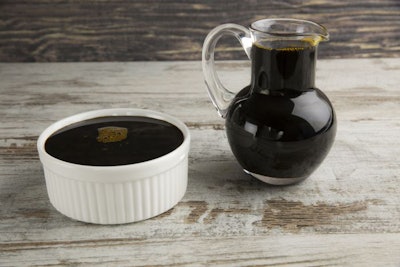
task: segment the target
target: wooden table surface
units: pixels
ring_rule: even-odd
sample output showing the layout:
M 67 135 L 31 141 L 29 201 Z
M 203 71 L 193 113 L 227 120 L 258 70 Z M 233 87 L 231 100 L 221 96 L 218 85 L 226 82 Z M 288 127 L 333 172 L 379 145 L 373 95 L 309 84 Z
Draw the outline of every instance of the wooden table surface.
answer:
M 314 174 L 302 183 L 286 187 L 269 186 L 243 173 L 230 151 L 224 130 L 224 120 L 218 117 L 208 98 L 203 81 L 200 62 L 70 63 L 34 63 L 0 64 L 0 266 L 51 265 L 76 265 L 89 266 L 100 262 L 107 266 L 182 265 L 215 265 L 236 266 L 247 265 L 328 266 L 400 266 L 400 59 L 388 59 L 350 59 L 319 60 L 317 74 L 317 85 L 326 92 L 335 107 L 338 119 L 338 130 L 335 143 L 328 157 Z M 83 223 L 69 219 L 55 210 L 48 200 L 43 172 L 36 150 L 36 138 L 48 125 L 66 116 L 89 110 L 118 107 L 128 107 L 152 109 L 168 113 L 183 120 L 190 128 L 192 139 L 189 161 L 189 181 L 186 195 L 174 208 L 159 216 L 142 222 L 120 225 L 103 226 Z M 232 88 L 242 88 L 249 80 L 248 61 L 236 61 L 219 63 L 221 78 Z

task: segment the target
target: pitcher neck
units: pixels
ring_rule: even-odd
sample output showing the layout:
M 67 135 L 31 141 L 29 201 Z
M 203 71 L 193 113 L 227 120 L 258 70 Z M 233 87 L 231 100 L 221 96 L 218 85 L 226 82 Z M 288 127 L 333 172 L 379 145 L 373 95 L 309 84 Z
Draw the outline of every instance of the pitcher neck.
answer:
M 304 47 L 300 48 L 286 48 L 272 49 L 253 45 L 252 50 L 252 71 L 251 84 L 252 92 L 265 94 L 269 94 L 273 91 L 282 90 L 287 90 L 304 91 L 315 87 L 315 77 L 317 50 L 317 46 Z

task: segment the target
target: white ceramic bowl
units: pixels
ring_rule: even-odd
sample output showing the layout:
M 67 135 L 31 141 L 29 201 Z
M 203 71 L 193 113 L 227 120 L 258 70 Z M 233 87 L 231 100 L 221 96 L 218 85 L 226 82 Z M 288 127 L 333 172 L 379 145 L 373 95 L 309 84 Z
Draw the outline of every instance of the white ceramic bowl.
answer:
M 149 110 L 133 109 L 103 109 L 79 114 L 57 121 L 46 129 L 39 137 L 37 144 L 40 159 L 43 165 L 47 189 L 50 201 L 57 210 L 68 217 L 85 222 L 104 224 L 117 224 L 133 222 L 146 219 L 160 214 L 168 210 L 178 203 L 184 195 L 187 187 L 188 157 L 190 138 L 189 130 L 184 123 L 175 118 L 165 114 Z M 134 164 L 114 166 L 91 166 L 75 164 L 60 160 L 48 154 L 45 150 L 45 142 L 52 134 L 64 127 L 77 122 L 104 116 L 143 116 L 166 121 L 176 126 L 184 134 L 184 141 L 180 146 L 168 154 L 152 160 Z

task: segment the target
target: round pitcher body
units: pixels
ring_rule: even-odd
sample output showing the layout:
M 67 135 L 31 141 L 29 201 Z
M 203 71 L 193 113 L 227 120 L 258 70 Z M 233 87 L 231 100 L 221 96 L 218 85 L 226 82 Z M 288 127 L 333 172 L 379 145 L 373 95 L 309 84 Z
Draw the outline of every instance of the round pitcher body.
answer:
M 231 149 L 236 158 L 246 172 L 263 181 L 273 184 L 289 184 L 300 181 L 306 178 L 317 168 L 327 155 L 334 141 L 336 130 L 336 116 L 329 100 L 319 89 L 310 89 L 304 92 L 282 91 L 276 94 L 269 95 L 259 94 L 249 94 L 250 88 L 248 87 L 241 91 L 233 101 L 226 116 L 226 132 Z

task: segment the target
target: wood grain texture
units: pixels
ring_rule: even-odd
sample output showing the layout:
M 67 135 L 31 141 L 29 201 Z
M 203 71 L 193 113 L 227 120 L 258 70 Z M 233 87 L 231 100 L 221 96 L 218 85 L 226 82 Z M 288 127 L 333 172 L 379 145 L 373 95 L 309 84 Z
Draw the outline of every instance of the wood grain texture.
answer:
M 179 0 L 137 0 L 133 1 L 123 0 L 114 1 L 96 0 L 81 1 L 67 0 L 33 0 L 27 1 L 1 0 L 0 5 L 0 62 L 111 61 L 183 60 L 200 60 L 203 40 L 208 32 L 217 25 L 229 22 L 247 25 L 260 18 L 288 17 L 313 20 L 325 25 L 331 33 L 331 41 L 322 45 L 320 56 L 324 58 L 396 57 L 400 56 L 400 4 L 399 0 L 365 1 L 293 0 L 281 1 L 275 0 L 263 1 L 259 0 L 227 1 L 197 0 L 193 1 Z M 245 55 L 236 40 L 224 37 L 219 48 L 219 57 L 223 59 L 244 59 Z
M 300 184 L 283 187 L 269 186 L 243 173 L 230 151 L 224 130 L 224 121 L 218 117 L 208 98 L 203 83 L 200 62 L 75 63 L 46 63 L 0 64 L 0 236 L 0 266 L 30 266 L 57 265 L 90 266 L 100 263 L 107 266 L 183 265 L 188 266 L 252 266 L 256 265 L 269 266 L 400 266 L 400 232 L 400 163 L 397 158 L 400 153 L 400 123 L 399 59 L 320 60 L 317 73 L 317 84 L 332 100 L 338 119 L 338 133 L 333 149 L 324 162 L 312 176 Z M 189 182 L 185 197 L 174 208 L 159 216 L 145 221 L 125 225 L 103 226 L 82 223 L 69 219 L 56 211 L 49 203 L 43 173 L 36 150 L 36 137 L 51 123 L 66 116 L 89 110 L 115 107 L 130 107 L 152 109 L 168 113 L 183 120 L 190 128 L 192 139 L 189 163 Z M 221 77 L 232 88 L 240 88 L 249 82 L 248 61 L 232 62 L 222 62 L 219 66 Z

